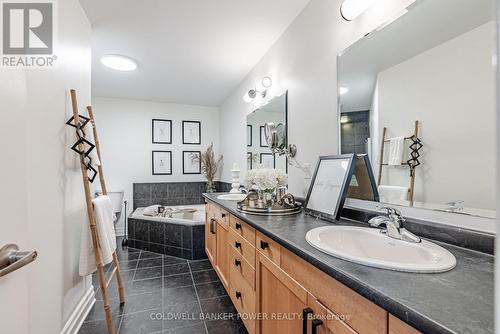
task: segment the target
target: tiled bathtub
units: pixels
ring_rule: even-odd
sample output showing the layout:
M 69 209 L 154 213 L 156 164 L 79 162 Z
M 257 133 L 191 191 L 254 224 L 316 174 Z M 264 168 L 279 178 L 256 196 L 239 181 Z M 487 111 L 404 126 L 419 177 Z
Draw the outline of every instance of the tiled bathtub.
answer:
M 129 247 L 150 251 L 183 258 L 193 260 L 206 258 L 204 247 L 204 232 L 205 210 L 204 205 L 187 205 L 183 206 L 177 206 L 173 208 L 194 208 L 197 210 L 194 214 L 183 216 L 175 215 L 171 218 L 155 217 L 142 216 L 142 208 L 138 208 L 129 216 L 128 223 L 128 229 Z

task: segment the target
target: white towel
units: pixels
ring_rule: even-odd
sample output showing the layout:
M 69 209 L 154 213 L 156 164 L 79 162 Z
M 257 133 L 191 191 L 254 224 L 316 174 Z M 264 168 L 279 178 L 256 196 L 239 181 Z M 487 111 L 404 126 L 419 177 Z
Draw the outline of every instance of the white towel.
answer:
M 390 203 L 394 204 L 407 205 L 408 188 L 399 186 L 379 185 L 378 189 L 380 200 L 380 202 Z
M 396 137 L 390 139 L 388 165 L 395 166 L 400 166 L 403 162 L 404 146 L 405 138 L 403 137 Z
M 85 139 L 95 145 L 95 140 L 93 132 L 93 125 L 91 121 L 89 121 L 86 125 L 84 129 L 85 135 Z M 97 148 L 93 147 L 95 148 L 89 153 L 89 157 L 91 158 L 91 164 L 94 166 L 100 166 L 101 164 L 97 152 Z
M 151 206 L 145 207 L 142 212 L 143 215 L 148 216 L 157 216 L 158 214 L 158 209 L 160 205 L 153 205 Z
M 93 200 L 94 215 L 97 229 L 103 264 L 107 264 L 114 260 L 112 256 L 116 249 L 116 237 L 113 222 L 113 213 L 112 202 L 108 196 L 99 196 Z M 80 276 L 86 276 L 92 273 L 96 270 L 96 262 L 90 228 L 87 223 L 82 232 L 82 240 L 80 253 L 79 272 Z

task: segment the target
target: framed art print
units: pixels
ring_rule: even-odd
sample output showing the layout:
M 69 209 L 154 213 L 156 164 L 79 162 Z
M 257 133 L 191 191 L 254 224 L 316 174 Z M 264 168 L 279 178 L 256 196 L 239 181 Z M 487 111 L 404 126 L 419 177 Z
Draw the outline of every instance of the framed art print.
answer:
M 157 144 L 172 144 L 172 121 L 163 119 L 152 119 L 152 143 Z
M 172 175 L 172 151 L 152 151 L 152 175 Z
M 344 204 L 345 200 L 354 170 L 356 154 L 348 154 L 347 155 L 329 156 L 320 156 L 310 185 L 305 204 L 305 212 L 322 218 L 327 220 L 334 221 L 339 219 L 341 210 Z
M 252 125 L 247 125 L 247 147 L 251 147 L 253 145 L 252 140 L 253 142 L 252 133 L 253 129 Z
M 183 174 L 201 174 L 201 152 L 199 151 L 183 151 Z
M 183 144 L 201 144 L 201 122 L 197 121 L 182 121 L 182 134 Z
M 265 132 L 265 126 L 260 126 L 260 147 L 268 147 L 268 145 Z
M 270 153 L 260 153 L 260 163 L 263 168 L 275 169 L 275 158 L 274 154 Z

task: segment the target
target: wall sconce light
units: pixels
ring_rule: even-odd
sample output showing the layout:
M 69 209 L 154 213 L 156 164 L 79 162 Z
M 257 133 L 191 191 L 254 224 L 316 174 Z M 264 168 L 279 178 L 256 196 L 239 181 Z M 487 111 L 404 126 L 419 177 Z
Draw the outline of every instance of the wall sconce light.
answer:
M 256 88 L 252 89 L 251 89 L 243 96 L 243 100 L 247 103 L 249 103 L 253 101 L 257 96 L 258 95 L 264 98 L 266 97 L 268 88 L 272 86 L 272 82 L 271 78 L 266 76 L 256 85 Z
M 341 16 L 347 21 L 352 21 L 368 9 L 374 2 L 374 0 L 345 0 L 341 5 L 340 10 Z

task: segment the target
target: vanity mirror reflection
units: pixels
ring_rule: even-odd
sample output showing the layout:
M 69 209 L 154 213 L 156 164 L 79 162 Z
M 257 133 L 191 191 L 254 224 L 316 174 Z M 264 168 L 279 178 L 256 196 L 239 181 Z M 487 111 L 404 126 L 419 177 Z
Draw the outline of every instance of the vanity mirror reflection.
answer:
M 276 145 L 281 148 L 287 148 L 287 91 L 281 95 L 274 97 L 266 104 L 260 107 L 247 115 L 247 170 L 249 170 L 261 167 L 266 168 L 277 168 L 287 173 L 287 159 L 286 155 L 275 154 L 270 150 L 266 136 L 266 124 L 273 123 L 273 127 L 276 131 Z
M 418 0 L 396 19 L 362 38 L 338 56 L 340 154 L 367 154 L 372 166 L 381 202 L 412 207 L 495 218 L 495 147 L 494 70 L 493 63 L 495 28 L 492 15 L 494 4 L 493 0 Z

